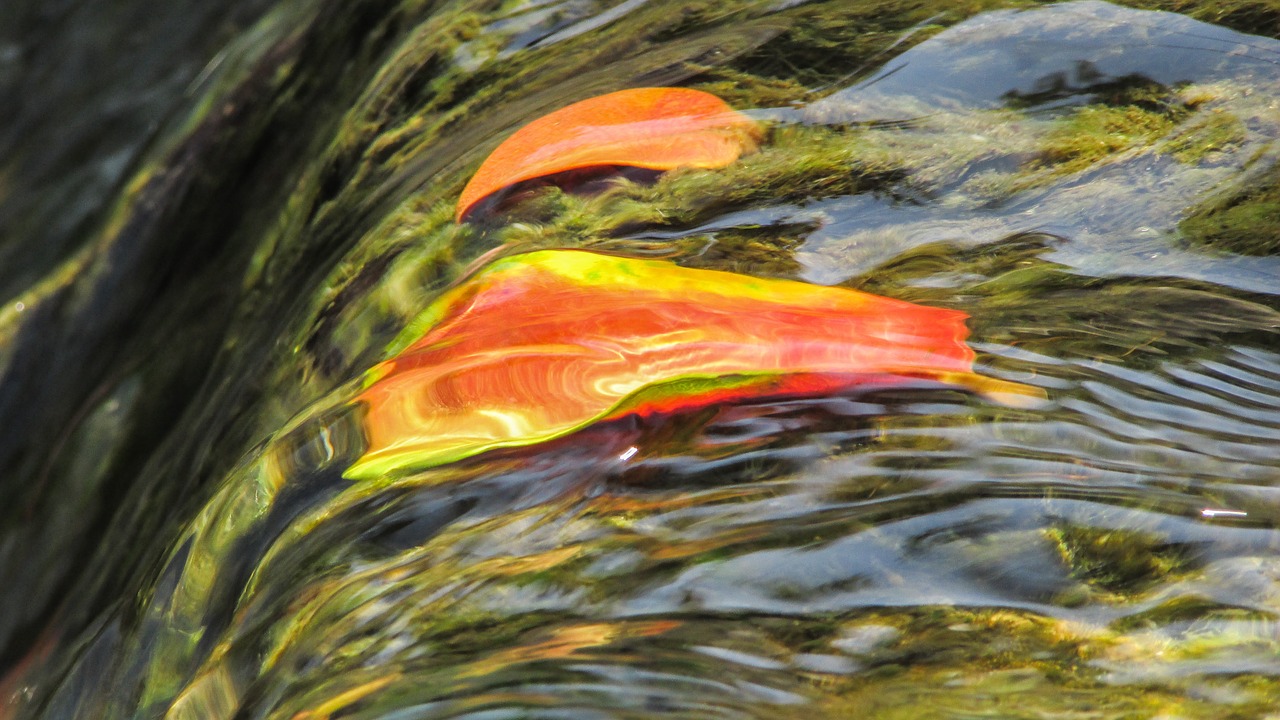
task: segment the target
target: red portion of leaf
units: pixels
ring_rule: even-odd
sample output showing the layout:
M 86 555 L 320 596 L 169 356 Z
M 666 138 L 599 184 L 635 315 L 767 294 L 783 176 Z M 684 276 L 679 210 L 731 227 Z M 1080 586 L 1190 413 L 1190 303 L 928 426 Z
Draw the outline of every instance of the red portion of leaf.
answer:
M 616 92 L 578 102 L 530 122 L 504 141 L 487 158 L 464 189 L 457 204 L 456 219 L 462 221 L 479 201 L 502 189 L 524 181 L 580 169 L 607 166 L 627 166 L 663 171 L 679 168 L 719 168 L 733 163 L 740 155 L 754 149 L 761 133 L 756 123 L 709 93 L 684 88 L 641 88 Z
M 964 314 L 838 288 L 679 267 L 667 262 L 619 258 L 580 251 L 543 251 L 501 259 L 429 307 L 425 333 L 398 356 L 379 365 L 360 400 L 367 405 L 366 426 L 370 449 L 347 475 L 368 476 L 402 467 L 435 465 L 498 447 L 529 444 L 557 437 L 599 421 L 631 413 L 660 413 L 757 396 L 820 395 L 852 387 L 932 381 L 956 384 L 986 392 L 1027 394 L 1027 388 L 973 375 Z

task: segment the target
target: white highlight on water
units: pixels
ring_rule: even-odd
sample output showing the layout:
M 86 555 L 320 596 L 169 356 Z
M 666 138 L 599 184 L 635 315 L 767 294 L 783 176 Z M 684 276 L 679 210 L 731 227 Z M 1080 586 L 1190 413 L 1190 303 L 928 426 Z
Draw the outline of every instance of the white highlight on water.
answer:
M 1247 517 L 1248 513 L 1244 511 L 1240 511 L 1224 509 L 1203 508 L 1201 512 L 1202 516 L 1206 518 L 1225 517 Z

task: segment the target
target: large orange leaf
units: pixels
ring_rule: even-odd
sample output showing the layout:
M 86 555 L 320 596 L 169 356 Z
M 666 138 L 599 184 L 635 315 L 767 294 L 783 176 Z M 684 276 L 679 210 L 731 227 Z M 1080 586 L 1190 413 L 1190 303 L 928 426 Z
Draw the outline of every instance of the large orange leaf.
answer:
M 743 153 L 754 149 L 761 133 L 756 123 L 709 93 L 684 88 L 638 88 L 611 93 L 572 104 L 527 124 L 501 143 L 483 163 L 461 193 L 455 216 L 459 222 L 484 198 L 516 183 L 569 171 L 606 166 L 627 166 L 663 171 L 679 168 L 719 168 L 731 164 Z
M 415 325 L 423 334 L 395 357 L 375 367 L 358 401 L 366 406 L 367 451 L 347 473 L 350 478 L 366 478 L 401 469 L 430 467 L 496 448 L 532 444 L 565 435 L 593 423 L 633 413 L 662 413 L 754 396 L 820 395 L 870 384 L 936 381 L 1008 398 L 1038 394 L 1037 390 L 972 374 L 964 314 L 844 289 L 680 267 L 665 261 L 629 259 L 581 251 L 561 250 L 522 254 L 497 261 L 432 304 Z

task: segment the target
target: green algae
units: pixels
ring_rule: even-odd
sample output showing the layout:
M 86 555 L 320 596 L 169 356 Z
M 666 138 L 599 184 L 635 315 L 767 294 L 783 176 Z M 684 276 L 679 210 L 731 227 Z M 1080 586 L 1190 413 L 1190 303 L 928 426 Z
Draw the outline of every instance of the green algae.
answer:
M 1269 37 L 1280 35 L 1280 5 L 1273 0 L 1225 0 L 1221 2 L 1206 3 L 1195 0 L 1143 0 L 1124 4 L 1130 7 L 1179 13 L 1201 21 L 1227 27 L 1241 32 Z
M 1242 188 L 1211 200 L 1193 210 L 1178 226 L 1182 236 L 1191 244 L 1247 255 L 1280 255 L 1280 177 L 1265 178 L 1257 185 Z
M 1228 112 L 1218 110 L 1213 112 L 1205 119 L 1181 130 L 1168 140 L 1165 150 L 1181 162 L 1193 165 L 1203 162 L 1214 153 L 1227 153 L 1239 147 L 1247 137 L 1247 128 L 1240 118 Z
M 1154 112 L 1137 105 L 1121 105 L 1087 106 L 1076 111 L 1056 126 L 1044 140 L 1040 154 L 1042 163 L 1053 167 L 1055 173 L 1068 174 L 1077 173 L 1123 151 L 1149 144 L 1154 140 L 1166 136 L 1174 126 L 1180 113 Z
M 1141 717 L 1244 718 L 1264 715 L 1280 694 L 1280 684 L 1265 677 L 1224 676 L 1203 681 L 1182 681 L 1155 670 L 1141 693 L 1116 682 L 1130 668 L 1143 668 L 1152 653 L 1159 652 L 1166 668 L 1190 658 L 1225 652 L 1249 653 L 1274 651 L 1274 640 L 1265 638 L 1274 621 L 1234 625 L 1241 613 L 1200 614 L 1202 634 L 1191 634 L 1183 641 L 1125 630 L 1117 631 L 1015 611 L 940 608 L 896 615 L 874 614 L 847 621 L 842 632 L 856 637 L 860 628 L 893 629 L 871 635 L 883 640 L 856 653 L 861 669 L 855 677 L 827 676 L 811 678 L 823 698 L 799 718 L 819 712 L 827 716 L 885 718 L 942 717 L 1092 718 Z
M 1090 586 L 1108 594 L 1121 595 L 1139 594 L 1184 572 L 1191 566 L 1191 552 L 1189 548 L 1173 545 L 1158 536 L 1140 531 L 1072 526 L 1045 530 L 1045 534 L 1054 545 L 1073 576 Z

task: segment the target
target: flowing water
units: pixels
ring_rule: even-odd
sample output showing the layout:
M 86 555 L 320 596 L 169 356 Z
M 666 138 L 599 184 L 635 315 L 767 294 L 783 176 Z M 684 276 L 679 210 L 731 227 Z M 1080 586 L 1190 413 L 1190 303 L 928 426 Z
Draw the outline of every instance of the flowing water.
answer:
M 583 0 L 468 3 L 283 1 L 182 18 L 195 38 L 162 81 L 141 79 L 155 100 L 99 149 L 96 176 L 24 176 L 23 155 L 0 166 L 0 238 L 10 299 L 0 311 L 5 512 L 0 531 L 0 638 L 10 664 L 0 718 L 791 718 L 1261 718 L 1280 712 L 1280 39 L 1280 8 L 1262 1 L 1124 7 L 1088 0 L 1061 4 Z M 563 246 L 863 290 L 967 313 L 981 373 L 1043 388 L 1045 405 L 1013 409 L 953 390 L 915 388 L 724 405 L 664 417 L 606 422 L 550 442 L 367 481 L 342 477 L 366 446 L 353 396 L 400 329 L 467 268 L 500 254 Z M 629 86 L 689 86 L 715 93 L 768 128 L 760 150 L 726 169 L 619 180 L 590 195 L 542 187 L 504 215 L 457 226 L 452 205 L 475 166 L 514 128 L 573 101 Z M 72 16 L 41 41 L 10 37 L 0 48 L 0 79 L 11 96 L 33 91 L 17 57 L 46 58 L 82 28 Z M 52 100 L 21 116 L 55 143 L 80 133 Z M 40 197 L 75 200 L 58 220 Z

